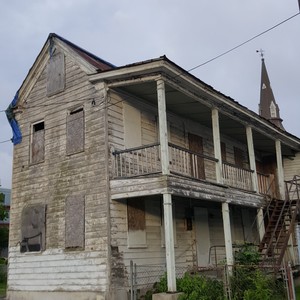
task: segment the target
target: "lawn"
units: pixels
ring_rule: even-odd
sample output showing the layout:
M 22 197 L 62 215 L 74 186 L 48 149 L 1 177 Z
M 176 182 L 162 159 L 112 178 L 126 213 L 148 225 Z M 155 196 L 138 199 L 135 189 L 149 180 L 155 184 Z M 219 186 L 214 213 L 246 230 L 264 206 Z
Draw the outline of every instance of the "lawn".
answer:
M 300 300 L 300 285 L 295 287 L 296 295 L 296 299 L 299 300 Z
M 2 297 L 6 295 L 6 283 L 4 282 L 0 282 L 0 297 Z

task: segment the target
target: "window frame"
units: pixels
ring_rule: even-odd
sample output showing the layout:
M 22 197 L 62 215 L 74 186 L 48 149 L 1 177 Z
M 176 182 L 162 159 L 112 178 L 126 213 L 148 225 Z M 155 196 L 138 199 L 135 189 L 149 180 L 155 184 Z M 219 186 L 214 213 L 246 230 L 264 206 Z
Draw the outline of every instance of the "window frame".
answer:
M 42 163 L 45 161 L 45 132 L 46 128 L 45 127 L 45 123 L 44 119 L 42 119 L 38 121 L 32 123 L 30 127 L 30 154 L 29 161 L 31 165 Z M 37 141 L 35 141 L 35 133 L 40 131 L 43 131 L 43 155 L 42 159 L 38 160 L 34 159 L 33 154 L 34 156 L 34 150 L 33 152 L 34 144 L 35 143 L 37 143 Z M 35 127 L 43 122 L 43 129 L 35 130 Z

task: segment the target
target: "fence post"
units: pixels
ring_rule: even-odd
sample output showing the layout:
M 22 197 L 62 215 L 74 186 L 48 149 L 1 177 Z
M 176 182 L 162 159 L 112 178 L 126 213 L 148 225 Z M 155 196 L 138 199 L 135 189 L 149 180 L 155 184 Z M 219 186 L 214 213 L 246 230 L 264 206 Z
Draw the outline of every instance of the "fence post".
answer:
M 137 300 L 137 266 L 135 262 L 134 267 L 134 300 Z
M 133 284 L 133 262 L 134 261 L 130 260 L 130 299 L 133 300 L 134 300 Z
M 290 300 L 296 300 L 295 293 L 294 282 L 293 277 L 292 270 L 290 262 L 289 262 L 286 267 L 287 279 L 288 298 Z

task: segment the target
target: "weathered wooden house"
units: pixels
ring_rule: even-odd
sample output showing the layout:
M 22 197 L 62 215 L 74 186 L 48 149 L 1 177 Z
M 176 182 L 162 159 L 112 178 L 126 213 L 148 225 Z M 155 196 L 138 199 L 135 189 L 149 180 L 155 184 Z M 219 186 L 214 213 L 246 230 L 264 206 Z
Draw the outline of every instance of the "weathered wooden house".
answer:
M 165 57 L 117 67 L 93 55 L 55 34 L 51 33 L 8 110 L 15 134 L 8 279 L 8 299 L 127 299 L 130 284 L 129 271 L 130 261 L 143 266 L 166 265 L 169 291 L 176 291 L 175 273 L 178 267 L 185 269 L 215 265 L 223 261 L 230 265 L 234 263 L 234 246 L 247 242 L 257 244 L 264 239 L 268 252 L 275 247 L 266 236 L 267 224 L 264 220 L 264 209 L 272 198 L 286 200 L 284 180 L 293 178 L 294 173 L 288 173 L 289 178 L 285 178 L 284 159 L 299 159 L 300 140 L 201 81 Z

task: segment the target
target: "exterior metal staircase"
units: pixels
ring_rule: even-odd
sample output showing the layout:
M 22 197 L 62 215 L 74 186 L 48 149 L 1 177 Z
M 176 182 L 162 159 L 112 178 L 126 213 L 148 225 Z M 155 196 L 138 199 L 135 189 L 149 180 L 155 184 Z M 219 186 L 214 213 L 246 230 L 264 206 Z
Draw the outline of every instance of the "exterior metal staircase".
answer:
M 300 201 L 300 176 L 295 176 L 292 180 L 285 182 L 286 186 L 286 200 L 271 199 L 267 208 L 267 214 L 268 224 L 267 224 L 264 236 L 259 246 L 259 251 L 261 254 L 261 266 L 271 266 L 278 270 L 280 269 L 285 253 L 287 249 L 289 240 L 295 224 L 300 207 L 299 205 Z

